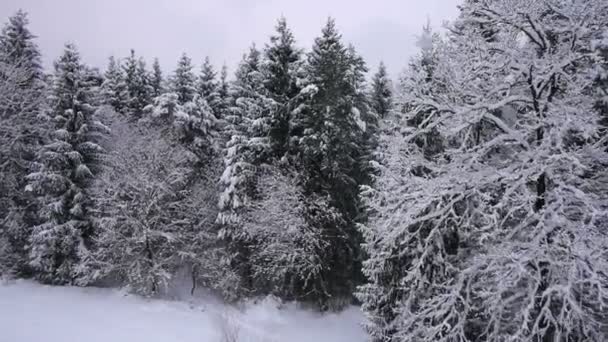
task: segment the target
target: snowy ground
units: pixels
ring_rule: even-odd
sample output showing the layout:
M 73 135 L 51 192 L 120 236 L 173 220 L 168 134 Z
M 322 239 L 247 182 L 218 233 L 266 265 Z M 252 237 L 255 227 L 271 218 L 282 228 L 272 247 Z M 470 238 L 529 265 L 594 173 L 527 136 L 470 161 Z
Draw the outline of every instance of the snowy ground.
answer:
M 144 299 L 136 296 L 126 295 L 118 290 L 45 286 L 26 281 L 0 282 L 0 342 L 15 342 L 217 342 L 223 341 L 224 331 L 231 335 L 238 334 L 237 342 L 362 342 L 367 340 L 359 323 L 362 317 L 358 309 L 352 308 L 340 314 L 322 315 L 288 306 L 280 309 L 271 301 L 248 305 L 244 310 L 237 310 L 209 300 L 197 304 L 182 302 Z

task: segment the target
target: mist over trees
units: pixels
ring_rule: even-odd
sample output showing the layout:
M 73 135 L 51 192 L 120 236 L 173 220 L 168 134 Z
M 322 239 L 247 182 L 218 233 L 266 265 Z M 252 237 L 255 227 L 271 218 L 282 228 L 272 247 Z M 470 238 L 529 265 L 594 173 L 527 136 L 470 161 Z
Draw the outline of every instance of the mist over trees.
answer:
M 47 284 L 89 286 L 112 284 L 146 296 L 162 296 L 176 277 L 186 276 L 192 293 L 204 287 L 230 301 L 273 295 L 285 300 L 304 302 L 323 310 L 335 310 L 357 303 L 367 315 L 366 328 L 372 341 L 608 341 L 608 172 L 608 3 L 602 0 L 496 1 L 464 0 L 459 15 L 442 34 L 426 24 L 418 38 L 419 53 L 404 64 L 400 77 L 393 82 L 384 63 L 371 67 L 341 35 L 334 20 L 329 18 L 310 48 L 300 47 L 285 18 L 279 18 L 265 45 L 247 48 L 233 76 L 207 57 L 182 54 L 172 70 L 163 71 L 157 58 L 150 65 L 132 49 L 127 56 L 111 56 L 102 72 L 85 64 L 75 45 L 68 43 L 47 75 L 25 11 L 10 16 L 0 34 L 0 276 L 32 278 Z

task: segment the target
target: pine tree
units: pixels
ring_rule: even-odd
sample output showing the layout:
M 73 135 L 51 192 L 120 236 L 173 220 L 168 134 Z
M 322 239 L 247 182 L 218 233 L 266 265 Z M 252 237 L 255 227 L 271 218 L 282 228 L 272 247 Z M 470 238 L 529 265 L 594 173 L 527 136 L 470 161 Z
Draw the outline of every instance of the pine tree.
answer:
M 292 33 L 288 27 L 285 17 L 278 20 L 276 28 L 276 34 L 270 37 L 270 44 L 267 45 L 264 52 L 265 58 L 264 68 L 265 86 L 269 96 L 277 103 L 277 109 L 273 114 L 270 135 L 271 142 L 275 155 L 279 157 L 283 156 L 288 150 L 290 134 L 290 123 L 291 119 L 290 114 L 296 104 L 294 98 L 299 94 L 300 90 L 297 85 L 297 77 L 296 73 L 301 63 L 301 51 L 295 47 L 295 40 Z
M 123 113 L 126 107 L 125 90 L 126 87 L 123 72 L 119 62 L 112 56 L 110 56 L 108 66 L 104 76 L 104 81 L 101 88 L 101 94 L 104 104 L 112 106 L 115 111 Z
M 37 80 L 41 80 L 42 76 L 41 55 L 36 44 L 32 41 L 37 37 L 32 34 L 28 28 L 29 21 L 26 12 L 19 10 L 16 14 L 9 18 L 9 22 L 4 27 L 0 36 L 0 57 L 8 64 L 21 68 L 29 73 L 29 76 L 23 85 L 30 86 Z
M 190 58 L 184 53 L 178 62 L 178 64 L 174 74 L 171 80 L 171 91 L 178 95 L 179 104 L 184 104 L 193 100 L 194 96 L 196 93 L 196 85 L 195 76 L 192 70 L 193 68 Z
M 392 85 L 387 73 L 386 67 L 383 62 L 381 62 L 377 71 L 372 80 L 372 90 L 370 95 L 372 107 L 375 112 L 381 118 L 385 118 L 392 108 Z
M 84 76 L 84 67 L 81 63 L 79 54 L 74 45 L 66 44 L 64 53 L 55 64 L 55 72 L 50 99 L 51 110 L 49 115 L 55 127 L 50 134 L 50 142 L 43 147 L 39 157 L 40 169 L 27 177 L 30 181 L 28 189 L 38 195 L 42 204 L 40 215 L 42 223 L 34 228 L 30 241 L 30 262 L 38 278 L 45 282 L 62 284 L 67 283 L 74 283 L 87 276 L 86 265 L 90 246 L 93 234 L 89 213 L 90 201 L 88 190 L 92 177 L 97 171 L 103 149 L 96 143 L 104 127 L 92 117 L 94 108 L 88 103 L 87 95 L 88 91 Z
M 369 319 L 369 330 L 375 341 L 605 341 L 608 312 L 601 305 L 607 299 L 608 281 L 603 273 L 608 264 L 604 254 L 608 240 L 601 232 L 607 223 L 604 213 L 608 199 L 602 169 L 606 163 L 606 153 L 596 140 L 598 113 L 592 91 L 594 62 L 591 44 L 599 35 L 608 5 L 605 1 L 570 2 L 490 1 L 465 1 L 459 18 L 447 39 L 431 48 L 433 62 L 428 65 L 423 52 L 408 69 L 403 95 L 409 125 L 388 138 L 388 149 L 376 187 L 367 189 L 368 204 L 375 213 L 363 229 L 368 260 L 363 267 L 370 284 L 362 287 L 359 295 Z M 441 138 L 443 147 L 432 154 L 417 140 L 433 131 Z
M 155 58 L 152 67 L 152 73 L 150 76 L 150 85 L 152 89 L 151 94 L 151 98 L 155 98 L 159 96 L 164 93 L 164 88 L 163 83 L 164 81 L 162 72 L 158 58 Z

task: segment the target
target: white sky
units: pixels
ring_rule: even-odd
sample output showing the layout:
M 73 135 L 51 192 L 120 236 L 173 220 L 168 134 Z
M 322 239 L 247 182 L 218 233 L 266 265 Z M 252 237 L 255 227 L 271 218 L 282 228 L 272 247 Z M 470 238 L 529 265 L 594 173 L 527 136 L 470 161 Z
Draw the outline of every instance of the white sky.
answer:
M 456 16 L 458 0 L 212 0 L 1 0 L 0 5 L 0 19 L 2 23 L 20 7 L 29 13 L 31 31 L 38 36 L 38 43 L 43 53 L 45 65 L 50 66 L 52 61 L 60 54 L 64 43 L 70 41 L 77 44 L 85 61 L 92 65 L 105 68 L 108 56 L 113 55 L 120 57 L 126 56 L 131 48 L 148 60 L 158 57 L 165 73 L 172 71 L 181 52 L 187 52 L 198 66 L 207 54 L 217 67 L 226 61 L 231 71 L 253 41 L 262 48 L 273 31 L 277 18 L 284 14 L 301 48 L 309 49 L 329 15 L 335 18 L 346 42 L 352 43 L 365 58 L 370 68 L 374 71 L 380 60 L 384 60 L 393 75 L 397 74 L 407 63 L 409 57 L 416 53 L 415 39 L 428 17 L 436 28 Z

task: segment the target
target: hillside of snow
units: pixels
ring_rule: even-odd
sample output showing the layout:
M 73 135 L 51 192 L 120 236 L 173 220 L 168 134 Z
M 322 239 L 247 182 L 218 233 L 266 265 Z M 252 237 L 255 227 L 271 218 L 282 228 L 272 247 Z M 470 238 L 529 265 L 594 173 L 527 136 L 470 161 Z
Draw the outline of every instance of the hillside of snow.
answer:
M 108 289 L 46 286 L 27 281 L 0 282 L 0 341 L 23 342 L 214 342 L 366 342 L 366 336 L 360 325 L 362 316 L 357 308 L 351 308 L 339 314 L 320 314 L 297 308 L 293 305 L 280 306 L 269 300 L 254 304 L 249 304 L 238 310 L 211 300 L 199 300 L 195 303 L 141 298 L 116 290 Z

